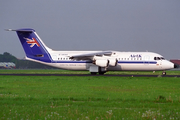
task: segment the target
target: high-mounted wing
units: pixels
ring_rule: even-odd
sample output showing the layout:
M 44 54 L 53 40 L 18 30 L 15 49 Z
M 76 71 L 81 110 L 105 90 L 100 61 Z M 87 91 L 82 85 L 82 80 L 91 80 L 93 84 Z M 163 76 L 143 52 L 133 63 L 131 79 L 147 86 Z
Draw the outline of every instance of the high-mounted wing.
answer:
M 85 54 L 75 55 L 70 57 L 70 59 L 83 60 L 88 60 L 95 56 L 104 56 L 102 55 L 110 56 L 112 53 L 112 51 L 104 51 L 100 52 L 97 52 Z

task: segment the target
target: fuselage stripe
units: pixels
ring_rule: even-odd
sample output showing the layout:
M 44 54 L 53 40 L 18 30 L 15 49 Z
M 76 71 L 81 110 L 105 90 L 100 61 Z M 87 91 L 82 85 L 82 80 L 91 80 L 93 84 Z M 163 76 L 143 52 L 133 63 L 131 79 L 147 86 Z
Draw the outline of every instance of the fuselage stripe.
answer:
M 154 61 L 118 61 L 119 64 L 155 64 L 158 62 Z M 52 61 L 52 63 L 92 63 L 92 61 Z

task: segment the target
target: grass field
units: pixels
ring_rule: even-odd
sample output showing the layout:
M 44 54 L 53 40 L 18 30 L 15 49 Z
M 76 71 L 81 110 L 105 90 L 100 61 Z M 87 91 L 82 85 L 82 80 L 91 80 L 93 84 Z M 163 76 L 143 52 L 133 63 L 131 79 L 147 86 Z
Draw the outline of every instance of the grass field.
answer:
M 99 120 L 106 119 L 117 120 L 121 119 L 126 120 L 134 119 L 139 120 L 155 120 L 159 120 L 180 119 L 180 78 L 155 77 L 116 77 L 94 76 L 83 77 L 51 76 L 0 76 L 0 119 L 4 120 L 11 119 L 36 119 L 47 120 L 51 119 L 82 120 Z M 48 70 L 44 72 L 39 70 L 30 70 L 22 73 L 41 73 L 53 73 Z M 171 71 L 166 72 L 168 73 L 175 74 Z M 2 73 L 8 70 L 2 70 L 1 73 Z M 178 73 L 180 71 L 174 71 Z M 136 74 L 142 74 L 141 72 Z M 56 70 L 53 71 L 57 72 Z
M 28 69 L 30 70 L 26 69 L 25 70 L 23 69 L 1 69 L 0 72 L 0 74 L 13 74 L 11 73 L 18 74 L 90 74 L 89 71 L 71 71 L 67 70 L 51 69 L 40 69 L 36 70 Z M 136 74 L 154 75 L 162 75 L 162 71 L 155 71 L 155 73 L 154 73 L 151 71 L 110 71 L 104 74 L 133 74 L 131 75 Z M 180 71 L 178 70 L 170 70 L 165 72 L 167 72 L 167 75 L 180 75 Z

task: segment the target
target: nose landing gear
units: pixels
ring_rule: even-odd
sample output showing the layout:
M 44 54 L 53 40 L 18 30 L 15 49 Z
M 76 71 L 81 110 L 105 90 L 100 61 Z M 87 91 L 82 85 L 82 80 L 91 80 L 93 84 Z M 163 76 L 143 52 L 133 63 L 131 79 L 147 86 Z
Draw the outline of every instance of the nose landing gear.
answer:
M 164 71 L 163 70 L 162 75 L 166 75 L 166 72 Z

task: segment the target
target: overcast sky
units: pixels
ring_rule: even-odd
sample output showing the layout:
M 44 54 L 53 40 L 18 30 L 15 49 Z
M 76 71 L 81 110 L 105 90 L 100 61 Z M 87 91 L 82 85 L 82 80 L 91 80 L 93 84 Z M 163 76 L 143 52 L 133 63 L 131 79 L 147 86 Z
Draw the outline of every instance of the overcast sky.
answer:
M 162 55 L 167 59 L 180 59 L 180 0 L 45 0 L 1 0 L 0 3 L 0 54 L 6 52 L 10 53 L 18 58 L 22 58 L 26 55 L 15 32 L 8 32 L 3 30 L 7 28 L 17 29 L 22 28 L 34 28 L 38 34 L 47 46 L 56 50 L 105 50 L 128 51 L 149 51 L 158 53 Z

